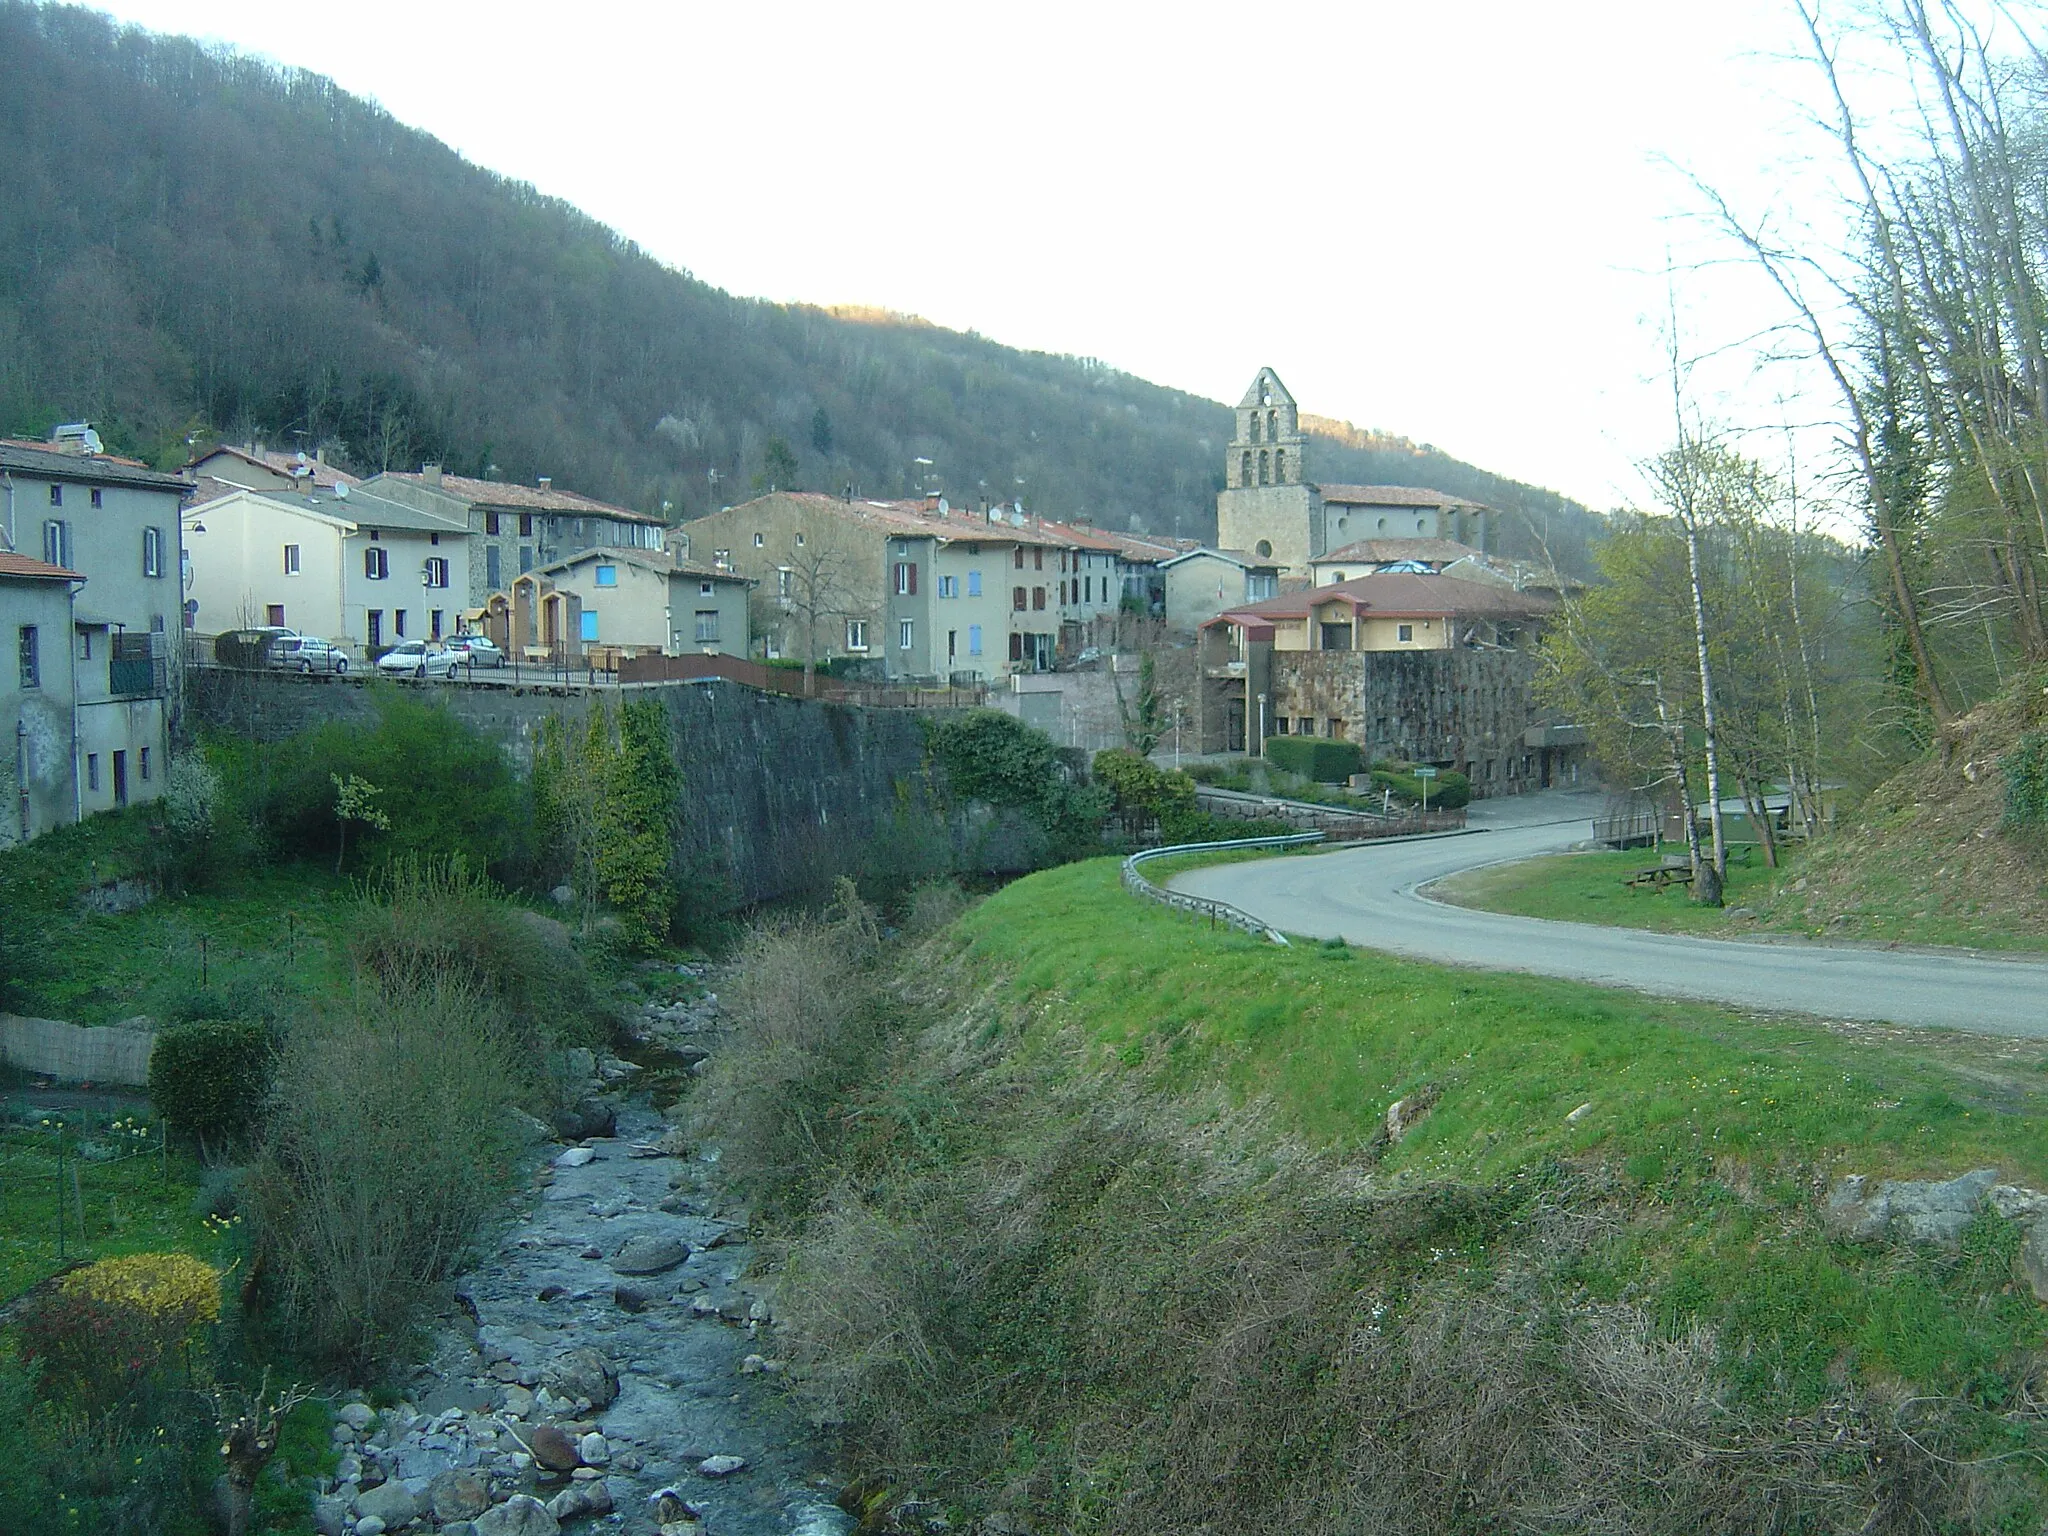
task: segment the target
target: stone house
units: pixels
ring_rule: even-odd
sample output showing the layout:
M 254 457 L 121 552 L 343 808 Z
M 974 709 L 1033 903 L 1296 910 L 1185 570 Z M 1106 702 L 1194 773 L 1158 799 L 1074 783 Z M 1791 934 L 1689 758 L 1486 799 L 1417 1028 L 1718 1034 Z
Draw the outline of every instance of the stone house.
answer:
M 1277 597 L 1281 565 L 1241 550 L 1198 548 L 1162 562 L 1160 568 L 1163 579 L 1163 613 L 1169 631 L 1191 635 L 1221 611 Z
M 1412 537 L 1455 540 L 1485 550 L 1491 541 L 1492 509 L 1466 499 L 1423 488 L 1319 483 L 1311 479 L 1310 442 L 1301 428 L 1297 403 L 1272 369 L 1262 367 L 1237 407 L 1234 437 L 1226 449 L 1225 486 L 1217 498 L 1218 546 L 1246 550 L 1260 559 L 1278 562 L 1284 576 L 1307 577 L 1311 559 L 1359 539 Z
M 331 494 L 338 484 L 353 488 L 361 483 L 360 479 L 327 462 L 318 448 L 310 457 L 303 452 L 286 454 L 257 441 L 241 445 L 219 444 L 191 457 L 183 472 L 201 486 L 200 499 L 209 499 L 227 489 L 277 490 L 305 494 Z
M 285 627 L 326 638 L 365 659 L 404 639 L 436 640 L 461 628 L 471 576 L 470 533 L 465 520 L 424 511 L 345 484 L 326 494 L 235 490 L 186 508 L 181 518 L 190 558 L 187 624 L 199 636 L 252 626 Z
M 74 573 L 85 583 L 73 603 L 69 629 L 56 642 L 74 658 L 74 768 L 81 780 L 74 802 L 81 813 L 155 797 L 162 791 L 169 749 L 170 718 L 182 659 L 177 643 L 181 557 L 179 506 L 188 488 L 185 480 L 103 452 L 96 433 L 83 424 L 60 428 L 51 443 L 0 441 L 0 497 L 4 497 L 6 549 Z
M 1535 660 L 1530 647 L 1555 605 L 1549 595 L 1429 573 L 1383 572 L 1228 610 L 1204 624 L 1200 643 L 1201 685 L 1197 728 L 1204 750 L 1261 750 L 1264 739 L 1277 735 L 1316 735 L 1358 742 L 1367 757 L 1427 763 L 1469 775 L 1475 795 L 1520 791 L 1577 775 L 1584 733 L 1552 720 L 1534 698 Z
M 749 649 L 748 580 L 736 574 L 677 560 L 668 551 L 591 550 L 515 578 L 509 595 L 495 594 L 487 606 L 485 627 L 509 654 L 581 662 L 600 654 L 608 658 L 641 654 L 723 654 L 745 657 Z
M 555 487 L 548 476 L 532 486 L 447 474 L 440 465 L 427 464 L 417 473 L 387 471 L 363 481 L 364 490 L 467 526 L 471 555 L 465 599 L 469 610 L 480 612 L 491 593 L 507 591 L 512 578 L 590 549 L 661 551 L 664 543 L 664 518 L 613 505 Z
M 27 556 L 0 550 L 0 634 L 10 651 L 0 662 L 0 732 L 6 746 L 0 772 L 7 807 L 0 817 L 0 847 L 21 843 L 50 828 L 77 820 L 82 810 L 75 711 L 77 654 L 74 642 L 74 599 L 81 579 L 71 570 Z

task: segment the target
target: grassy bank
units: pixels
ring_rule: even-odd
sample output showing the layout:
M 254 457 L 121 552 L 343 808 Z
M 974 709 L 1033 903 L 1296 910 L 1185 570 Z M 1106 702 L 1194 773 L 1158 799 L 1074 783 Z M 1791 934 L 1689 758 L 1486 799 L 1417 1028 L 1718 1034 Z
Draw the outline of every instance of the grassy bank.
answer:
M 1430 896 L 1455 904 L 1514 915 L 1666 932 L 1735 937 L 1758 929 L 1755 904 L 1767 900 L 1777 880 L 1790 877 L 1787 870 L 1770 871 L 1754 853 L 1730 861 L 1723 908 L 1713 908 L 1692 901 L 1686 885 L 1631 887 L 1626 883 L 1634 874 L 1657 866 L 1661 856 L 1684 856 L 1684 847 L 1667 845 L 1662 851 L 1628 850 L 1557 854 L 1474 870 L 1435 882 L 1429 889 Z
M 774 1102 L 800 1104 L 807 1151 L 783 1311 L 803 1390 L 847 1430 L 871 1509 L 927 1494 L 965 1518 L 1000 1513 L 1037 1531 L 2035 1530 L 2048 1442 L 2030 1384 L 2048 1337 L 2048 1314 L 2014 1276 L 2015 1227 L 1981 1216 L 1956 1251 L 1837 1243 L 1821 1230 L 1820 1195 L 1844 1171 L 1936 1177 L 1993 1164 L 2014 1182 L 2048 1186 L 2048 1051 L 2031 1044 L 1759 1018 L 1560 983 L 1462 973 L 1329 946 L 1279 949 L 1125 897 L 1107 860 L 1035 875 L 990 898 L 878 985 L 873 1051 L 858 1071 L 839 1055 L 811 1103 L 778 1035 Z M 1433 1106 L 1397 1141 L 1384 1128 L 1398 1098 Z

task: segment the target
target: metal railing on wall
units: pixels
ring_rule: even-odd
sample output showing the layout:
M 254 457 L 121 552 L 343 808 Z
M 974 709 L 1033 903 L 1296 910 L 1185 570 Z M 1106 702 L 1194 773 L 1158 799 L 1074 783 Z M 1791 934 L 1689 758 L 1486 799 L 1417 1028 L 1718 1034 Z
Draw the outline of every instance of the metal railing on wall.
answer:
M 1125 889 L 1133 893 L 1209 920 L 1212 926 L 1227 925 L 1286 947 L 1290 943 L 1284 935 L 1251 914 L 1230 904 L 1175 891 L 1155 884 L 1143 873 L 1142 865 L 1161 858 L 1245 849 L 1288 848 L 1319 844 L 1326 840 L 1322 831 L 1282 836 L 1174 845 L 1142 850 L 1125 858 L 1120 876 Z

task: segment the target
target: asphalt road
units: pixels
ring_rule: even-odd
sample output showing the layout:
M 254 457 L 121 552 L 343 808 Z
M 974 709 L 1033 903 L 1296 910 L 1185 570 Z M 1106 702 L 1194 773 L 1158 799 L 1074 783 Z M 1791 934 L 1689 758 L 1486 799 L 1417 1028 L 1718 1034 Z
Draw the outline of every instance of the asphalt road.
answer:
M 2048 1038 L 2048 963 L 1798 942 L 1764 943 L 1695 938 L 1478 912 L 1429 900 L 1417 888 L 1456 872 L 1560 850 L 1587 837 L 1599 796 L 1540 795 L 1474 809 L 1473 823 L 1488 829 L 1461 835 L 1193 870 L 1171 878 L 1173 888 L 1236 905 L 1282 931 L 1320 939 L 1338 937 L 1362 946 L 1454 965 L 1538 974 L 1744 1007 L 2002 1035 Z

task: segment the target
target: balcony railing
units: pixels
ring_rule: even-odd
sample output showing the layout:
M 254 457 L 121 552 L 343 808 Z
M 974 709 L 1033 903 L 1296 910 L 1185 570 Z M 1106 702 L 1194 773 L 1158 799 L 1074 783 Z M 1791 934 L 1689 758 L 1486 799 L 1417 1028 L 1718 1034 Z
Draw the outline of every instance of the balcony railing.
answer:
M 159 636 L 147 634 L 131 635 L 115 635 L 109 661 L 108 692 L 121 696 L 164 696 L 167 692 L 167 666 Z

